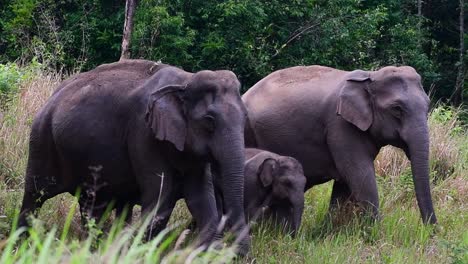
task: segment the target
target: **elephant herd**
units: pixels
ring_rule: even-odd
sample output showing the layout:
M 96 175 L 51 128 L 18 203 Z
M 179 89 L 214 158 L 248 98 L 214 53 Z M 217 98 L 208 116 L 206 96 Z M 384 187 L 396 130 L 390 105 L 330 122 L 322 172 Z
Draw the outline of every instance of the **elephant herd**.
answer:
M 430 190 L 428 157 L 429 143 L 427 119 L 429 100 L 422 87 L 420 77 L 412 67 L 385 67 L 377 71 L 343 71 L 321 66 L 299 66 L 276 71 L 262 79 L 241 97 L 239 80 L 233 72 L 225 70 L 190 73 L 176 67 L 145 60 L 121 60 L 74 76 L 61 83 L 36 116 L 32 125 L 23 199 L 18 227 L 28 226 L 29 217 L 48 199 L 65 192 L 73 194 L 80 190 L 79 201 L 82 220 L 99 219 L 111 204 L 118 215 L 137 204 L 141 205 L 142 214 L 154 217 L 147 233 L 148 240 L 165 228 L 177 200 L 184 199 L 199 231 L 197 245 L 204 246 L 221 237 L 218 226 L 223 215 L 227 225 L 238 238 L 240 253 L 247 253 L 250 243 L 248 219 L 269 218 L 284 226 L 292 233 L 298 232 L 304 207 L 304 192 L 315 185 L 334 180 L 330 209 L 349 200 L 361 206 L 375 219 L 379 218 L 379 203 L 373 162 L 381 147 L 391 145 L 402 148 L 411 162 L 415 191 L 423 222 L 436 223 Z

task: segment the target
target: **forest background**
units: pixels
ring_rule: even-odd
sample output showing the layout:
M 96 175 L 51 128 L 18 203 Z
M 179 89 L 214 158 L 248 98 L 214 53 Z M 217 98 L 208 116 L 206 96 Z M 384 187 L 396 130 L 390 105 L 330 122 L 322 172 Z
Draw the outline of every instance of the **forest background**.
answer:
M 230 69 L 238 75 L 243 85 L 243 91 L 274 70 L 292 66 L 317 64 L 347 70 L 360 69 L 371 70 L 388 65 L 411 65 L 423 76 L 425 91 L 430 92 L 434 102 L 440 100 L 461 104 L 467 93 L 466 69 L 464 65 L 466 60 L 465 4 L 463 0 L 276 0 L 269 1 L 253 0 L 228 1 L 206 0 L 139 0 L 136 4 L 130 50 L 131 58 L 143 58 L 179 66 L 188 71 L 197 71 L 203 69 Z M 116 61 L 120 58 L 123 27 L 125 16 L 125 1 L 100 0 L 0 0 L 0 63 L 15 62 L 25 64 L 34 60 L 49 68 L 74 72 L 89 70 L 103 63 Z

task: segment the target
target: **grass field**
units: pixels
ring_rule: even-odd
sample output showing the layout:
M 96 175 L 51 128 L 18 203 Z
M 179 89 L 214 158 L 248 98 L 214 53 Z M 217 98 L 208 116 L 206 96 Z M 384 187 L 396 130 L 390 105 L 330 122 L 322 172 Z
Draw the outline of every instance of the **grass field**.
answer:
M 468 133 L 459 120 L 460 110 L 441 106 L 435 107 L 430 114 L 431 152 L 431 175 L 434 204 L 439 223 L 436 227 L 422 225 L 415 197 L 409 163 L 402 152 L 390 147 L 384 148 L 375 162 L 379 189 L 382 220 L 376 223 L 365 223 L 358 217 L 353 217 L 353 212 L 341 212 L 331 216 L 327 214 L 331 183 L 324 184 L 313 188 L 306 193 L 306 203 L 301 230 L 295 238 L 281 234 L 279 230 L 262 223 L 253 228 L 251 253 L 244 259 L 233 259 L 233 248 L 227 246 L 220 250 L 198 251 L 190 247 L 192 236 L 181 231 L 190 218 L 184 204 L 180 201 L 171 219 L 172 228 L 151 242 L 143 243 L 142 238 L 145 223 L 126 228 L 118 219 L 110 220 L 102 225 L 96 224 L 92 229 L 91 235 L 86 238 L 81 230 L 74 197 L 70 195 L 61 195 L 49 200 L 42 208 L 28 237 L 20 236 L 20 231 L 11 231 L 15 217 L 21 205 L 23 178 L 27 157 L 29 127 L 35 114 L 61 80 L 61 74 L 39 72 L 21 82 L 19 92 L 7 102 L 6 107 L 0 108 L 0 263 L 152 263 L 162 261 L 169 263 L 195 263 L 232 261 L 242 263 L 468 263 Z

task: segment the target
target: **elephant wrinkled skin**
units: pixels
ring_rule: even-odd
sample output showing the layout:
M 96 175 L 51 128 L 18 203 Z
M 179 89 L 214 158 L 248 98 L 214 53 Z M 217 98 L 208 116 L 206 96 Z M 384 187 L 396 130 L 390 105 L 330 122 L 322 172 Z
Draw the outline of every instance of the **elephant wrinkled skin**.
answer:
M 27 216 L 41 206 L 44 201 L 60 193 L 67 192 L 74 194 L 78 187 L 82 190 L 79 199 L 81 214 L 99 219 L 110 201 L 114 200 L 120 212 L 125 204 L 141 203 L 143 214 L 148 214 L 159 204 L 154 223 L 148 233 L 150 237 L 165 227 L 176 202 L 180 195 L 184 198 L 190 211 L 201 227 L 198 243 L 205 246 L 216 237 L 217 215 L 212 178 L 204 173 L 209 163 L 220 168 L 220 179 L 231 221 L 237 223 L 239 235 L 246 226 L 243 206 L 244 128 L 246 113 L 239 92 L 240 83 L 234 73 L 227 71 L 204 71 L 190 73 L 175 67 L 142 60 L 124 60 L 120 62 L 100 66 L 93 70 L 79 74 L 63 82 L 35 117 L 31 132 L 29 157 L 25 179 L 25 192 L 18 226 L 27 226 Z M 247 250 L 250 239 L 246 236 L 241 239 L 241 250 Z
M 411 162 L 416 195 L 422 218 L 424 223 L 436 223 L 430 190 L 428 156 L 429 158 L 429 140 L 427 118 L 429 106 L 429 99 L 422 87 L 420 77 L 414 69 L 408 66 L 398 67 L 385 67 L 377 71 L 365 71 L 359 70 L 348 72 L 321 66 L 298 66 L 277 71 L 272 73 L 260 81 L 245 93 L 242 98 L 248 110 L 248 119 L 245 131 L 246 147 L 256 147 L 296 158 L 302 164 L 307 180 L 307 188 L 334 179 L 331 202 L 331 208 L 348 200 L 354 201 L 371 211 L 374 218 L 378 218 L 378 196 L 373 162 L 381 147 L 389 144 L 403 149 Z

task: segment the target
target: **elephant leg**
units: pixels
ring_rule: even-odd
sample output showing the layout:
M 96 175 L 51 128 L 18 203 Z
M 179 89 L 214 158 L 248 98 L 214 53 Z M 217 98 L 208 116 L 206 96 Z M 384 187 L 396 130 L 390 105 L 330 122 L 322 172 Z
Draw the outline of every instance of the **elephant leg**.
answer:
M 40 177 L 36 177 L 36 179 L 33 177 L 27 176 L 25 182 L 25 191 L 23 195 L 22 205 L 19 216 L 18 227 L 29 227 L 28 218 L 30 215 L 37 216 L 38 211 L 42 206 L 45 201 L 65 191 L 56 184 L 49 184 L 39 181 Z
M 149 240 L 153 238 L 167 227 L 167 224 L 169 220 L 174 208 L 177 201 L 174 197 L 168 197 L 160 202 L 155 209 L 156 209 L 155 215 L 153 216 L 147 231 L 146 239 Z
M 349 198 L 354 202 L 374 219 L 378 219 L 379 216 L 378 211 L 379 204 L 377 187 L 373 160 L 376 154 L 376 150 L 371 148 L 372 143 L 364 144 L 366 138 L 363 137 L 359 138 L 356 134 L 356 138 L 349 140 L 329 140 L 330 144 L 330 150 L 334 159 L 335 165 L 339 174 L 337 179 L 342 182 L 336 187 L 336 193 L 347 194 L 343 186 L 347 186 L 349 190 Z M 353 150 L 353 154 L 349 155 L 349 150 Z
M 29 227 L 28 218 L 31 215 L 36 215 L 37 213 L 38 208 L 40 208 L 42 204 L 41 199 L 39 197 L 38 193 L 33 192 L 25 191 L 23 197 L 22 206 L 20 212 L 18 224 L 18 227 Z
M 25 191 L 23 196 L 22 205 L 20 212 L 18 224 L 18 227 L 26 227 L 30 226 L 28 222 L 28 217 L 32 215 L 33 216 L 37 216 L 38 210 L 40 208 L 41 208 L 44 202 L 55 195 L 50 195 L 49 193 L 45 194 L 41 194 L 41 192 L 33 191 Z
M 331 209 L 335 208 L 338 206 L 345 205 L 349 201 L 356 205 L 362 210 L 373 219 L 379 219 L 379 202 L 376 182 L 373 175 L 351 174 L 350 175 L 346 183 L 344 182 L 336 186 L 336 192 L 334 193 L 335 189 L 335 185 L 334 183 L 332 194 L 332 198 L 330 202 Z
M 18 227 L 28 227 L 28 217 L 31 215 L 37 215 L 38 211 L 42 206 L 45 201 L 61 193 L 68 191 L 73 187 L 72 183 L 66 185 L 59 181 L 61 174 L 57 164 L 57 158 L 54 145 L 50 143 L 48 138 L 39 138 L 42 140 L 37 140 L 38 131 L 31 131 L 31 137 L 29 149 L 29 154 L 26 172 L 23 199 L 18 222 Z
M 213 184 L 214 188 L 215 200 L 216 204 L 218 221 L 220 221 L 224 213 L 224 209 L 223 198 L 220 185 L 213 176 L 213 174 L 211 170 L 211 166 L 206 166 L 205 173 L 207 177 L 211 177 Z M 194 230 L 197 228 L 197 223 L 194 217 L 192 219 L 188 227 L 189 229 Z
M 364 209 L 365 212 L 370 215 L 372 219 L 377 220 L 380 218 L 379 213 L 379 200 L 378 196 L 376 180 L 374 175 L 368 176 L 362 180 L 352 181 L 349 184 L 350 189 L 351 193 L 350 197 L 352 201 L 357 203 L 360 208 Z
M 218 222 L 219 222 L 224 214 L 223 206 L 223 199 L 221 194 L 219 190 L 215 189 L 215 197 L 217 212 Z M 197 227 L 197 223 L 194 217 L 192 219 L 187 228 L 191 230 L 195 230 Z M 223 229 L 230 228 L 225 226 Z
M 351 193 L 349 188 L 345 182 L 335 180 L 333 184 L 333 186 L 330 203 L 329 208 L 329 212 L 333 211 L 344 205 L 350 199 Z
M 199 170 L 192 170 L 190 175 L 184 185 L 183 193 L 188 208 L 195 220 L 200 231 L 199 237 L 197 242 L 197 246 L 208 246 L 216 237 L 216 233 L 218 222 L 218 217 L 213 184 L 211 176 L 207 176 L 204 172 L 204 168 L 200 168 Z
M 150 217 L 152 218 L 146 234 L 146 240 L 150 240 L 165 229 L 177 201 L 180 197 L 179 193 L 180 193 L 178 185 L 175 183 L 174 179 L 175 173 L 168 168 L 165 168 L 165 174 L 155 174 L 160 177 L 154 176 L 155 173 L 143 178 L 146 180 L 145 184 L 140 187 L 143 190 L 141 199 L 142 205 L 142 215 L 145 217 Z M 159 186 L 156 188 L 153 186 Z
M 337 187 L 337 193 L 342 194 L 338 197 L 333 197 L 333 193 L 332 196 L 331 205 L 336 202 L 338 206 L 346 205 L 346 202 L 351 202 L 367 215 L 376 220 L 379 219 L 379 202 L 376 182 L 374 176 L 369 174 L 369 175 L 356 174 L 356 175 L 351 174 L 350 178 L 348 179 L 347 183 L 342 183 Z M 341 205 L 339 202 L 341 200 Z

